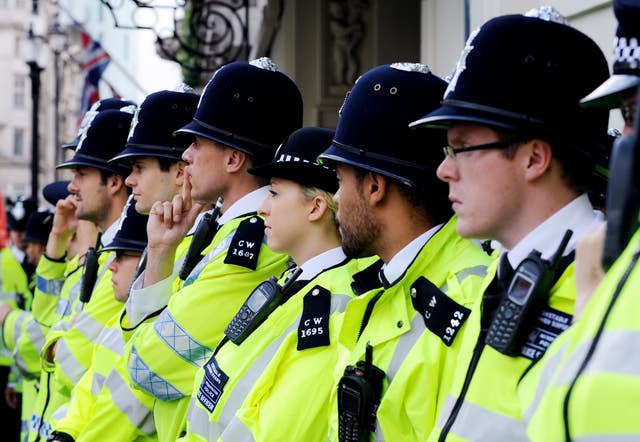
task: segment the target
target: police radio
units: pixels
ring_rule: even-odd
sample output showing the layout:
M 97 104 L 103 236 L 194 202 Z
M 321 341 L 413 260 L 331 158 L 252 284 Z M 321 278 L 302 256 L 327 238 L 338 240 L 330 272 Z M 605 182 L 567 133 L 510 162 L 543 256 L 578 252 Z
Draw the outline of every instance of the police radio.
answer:
M 225 335 L 238 346 L 282 303 L 284 296 L 302 272 L 302 268 L 298 267 L 293 272 L 281 288 L 277 283 L 277 279 L 273 277 L 257 286 L 252 292 L 228 325 L 225 330 Z
M 205 213 L 197 226 L 182 266 L 179 273 L 179 278 L 184 281 L 204 256 L 200 253 L 210 244 L 218 229 L 217 222 L 220 216 L 224 199 L 220 196 L 217 200 L 211 213 Z
M 606 203 L 607 223 L 602 262 L 604 268 L 608 269 L 620 255 L 639 226 L 640 202 L 640 185 L 637 174 L 640 150 L 639 142 L 640 118 L 639 112 L 635 117 L 633 133 L 619 138 L 614 142 L 609 165 L 609 178 L 607 186 Z
M 573 233 L 571 230 L 567 230 L 556 252 L 549 262 L 541 258 L 541 253 L 534 249 L 520 264 L 515 271 L 506 293 L 499 305 L 487 332 L 486 343 L 501 353 L 511 356 L 519 355 L 533 323 L 547 303 L 563 253 Z
M 98 260 L 99 253 L 98 251 L 101 238 L 101 234 L 99 232 L 95 247 L 89 247 L 85 255 L 85 259 L 83 268 L 83 272 L 79 296 L 79 301 L 85 304 L 89 302 L 97 279 L 99 265 Z
M 373 364 L 373 347 L 367 343 L 365 361 L 358 361 L 355 367 L 350 365 L 346 367 L 338 386 L 338 402 L 339 428 L 338 441 L 343 442 L 362 442 L 369 441 L 371 432 L 375 431 L 376 412 L 381 399 L 383 382 L 385 378 L 385 373 Z

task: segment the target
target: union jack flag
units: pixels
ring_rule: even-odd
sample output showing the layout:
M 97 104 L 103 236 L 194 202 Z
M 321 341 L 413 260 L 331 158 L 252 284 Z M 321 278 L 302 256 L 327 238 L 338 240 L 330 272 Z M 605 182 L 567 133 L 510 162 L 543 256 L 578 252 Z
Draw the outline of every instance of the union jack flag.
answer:
M 83 72 L 85 77 L 80 109 L 80 118 L 78 122 L 80 122 L 82 116 L 90 109 L 91 105 L 100 99 L 98 86 L 101 78 L 110 61 L 110 57 L 98 41 L 94 40 L 88 32 L 82 30 L 81 37 L 83 52 Z

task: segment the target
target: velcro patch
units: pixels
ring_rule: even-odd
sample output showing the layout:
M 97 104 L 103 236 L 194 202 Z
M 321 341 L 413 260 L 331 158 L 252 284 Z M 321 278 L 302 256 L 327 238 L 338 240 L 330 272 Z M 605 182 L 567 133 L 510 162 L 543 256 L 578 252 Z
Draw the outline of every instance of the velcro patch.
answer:
M 330 345 L 329 326 L 329 321 L 331 306 L 331 293 L 326 289 L 316 284 L 303 298 L 303 310 L 298 327 L 298 337 L 297 350 L 301 350 Z
M 459 304 L 449 297 L 423 276 L 422 276 L 415 281 L 411 287 L 411 294 L 413 307 L 422 315 L 427 328 L 441 339 L 445 345 L 451 346 L 458 332 L 470 314 L 471 310 Z
M 197 396 L 200 403 L 211 413 L 212 413 L 223 393 L 223 389 L 229 378 L 219 367 L 214 356 L 205 364 L 204 369 L 205 375 L 199 388 Z
M 521 355 L 531 360 L 535 360 L 539 359 L 550 345 L 557 337 L 561 333 L 569 327 L 572 319 L 572 315 L 551 308 L 547 306 L 536 319 L 524 345 L 520 351 Z
M 239 225 L 232 239 L 226 256 L 224 262 L 228 264 L 234 264 L 254 270 L 256 269 L 260 250 L 264 236 L 264 220 L 257 216 L 253 216 L 242 221 Z

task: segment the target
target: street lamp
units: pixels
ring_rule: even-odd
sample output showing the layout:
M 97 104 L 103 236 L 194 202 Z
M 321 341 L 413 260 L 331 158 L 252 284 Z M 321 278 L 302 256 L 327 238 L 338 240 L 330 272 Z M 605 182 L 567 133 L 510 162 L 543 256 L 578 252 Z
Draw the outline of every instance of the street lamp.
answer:
M 32 101 L 31 130 L 31 197 L 38 202 L 38 193 L 39 187 L 38 183 L 39 173 L 39 112 L 40 90 L 40 74 L 44 69 L 46 61 L 44 50 L 44 22 L 38 12 L 38 4 L 37 0 L 33 0 L 32 13 L 30 26 L 27 38 L 25 41 L 25 60 L 29 68 L 29 74 L 31 82 L 31 97 Z
M 66 45 L 66 34 L 60 25 L 56 20 L 49 30 L 47 36 L 48 43 L 52 50 L 54 55 L 54 62 L 53 66 L 54 70 L 54 164 L 58 164 L 62 162 L 60 144 L 60 114 L 59 110 L 60 104 L 60 91 L 61 85 L 60 62 L 60 55 Z M 55 180 L 59 180 L 59 173 L 58 169 L 54 169 L 54 176 Z

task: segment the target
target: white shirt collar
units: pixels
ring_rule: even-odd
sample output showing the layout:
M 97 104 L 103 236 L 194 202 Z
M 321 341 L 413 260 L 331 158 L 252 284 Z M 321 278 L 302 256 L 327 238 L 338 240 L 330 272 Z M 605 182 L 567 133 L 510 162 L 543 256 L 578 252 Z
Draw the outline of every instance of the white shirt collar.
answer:
M 386 287 L 392 286 L 402 277 L 407 269 L 417 256 L 427 242 L 442 226 L 442 223 L 430 229 L 413 240 L 397 253 L 389 262 L 384 264 L 380 272 L 380 276 L 385 279 L 382 281 Z
M 335 247 L 337 248 L 330 249 L 315 256 L 298 266 L 302 271 L 297 280 L 311 280 L 324 270 L 337 265 L 347 259 L 341 247 Z
M 19 263 L 22 263 L 25 258 L 25 252 L 18 248 L 16 245 L 13 244 L 10 246 L 10 250 L 12 254 Z
M 120 219 L 117 219 L 112 225 L 108 227 L 102 235 L 101 238 L 101 244 L 104 246 L 110 244 L 113 240 L 118 229 L 120 224 Z
M 548 259 L 554 255 L 567 229 L 573 230 L 573 234 L 565 250 L 563 255 L 567 255 L 574 250 L 578 239 L 587 232 L 604 222 L 604 213 L 594 209 L 589 200 L 587 194 L 582 194 L 548 218 L 525 236 L 512 250 L 503 249 L 502 253 L 508 252 L 508 261 L 514 269 L 526 258 L 533 249 L 540 251 L 544 259 Z
M 218 221 L 218 225 L 222 225 L 230 220 L 242 215 L 253 212 L 257 212 L 263 200 L 267 195 L 269 190 L 269 186 L 263 186 L 245 195 L 230 206 L 225 211 L 220 217 Z

